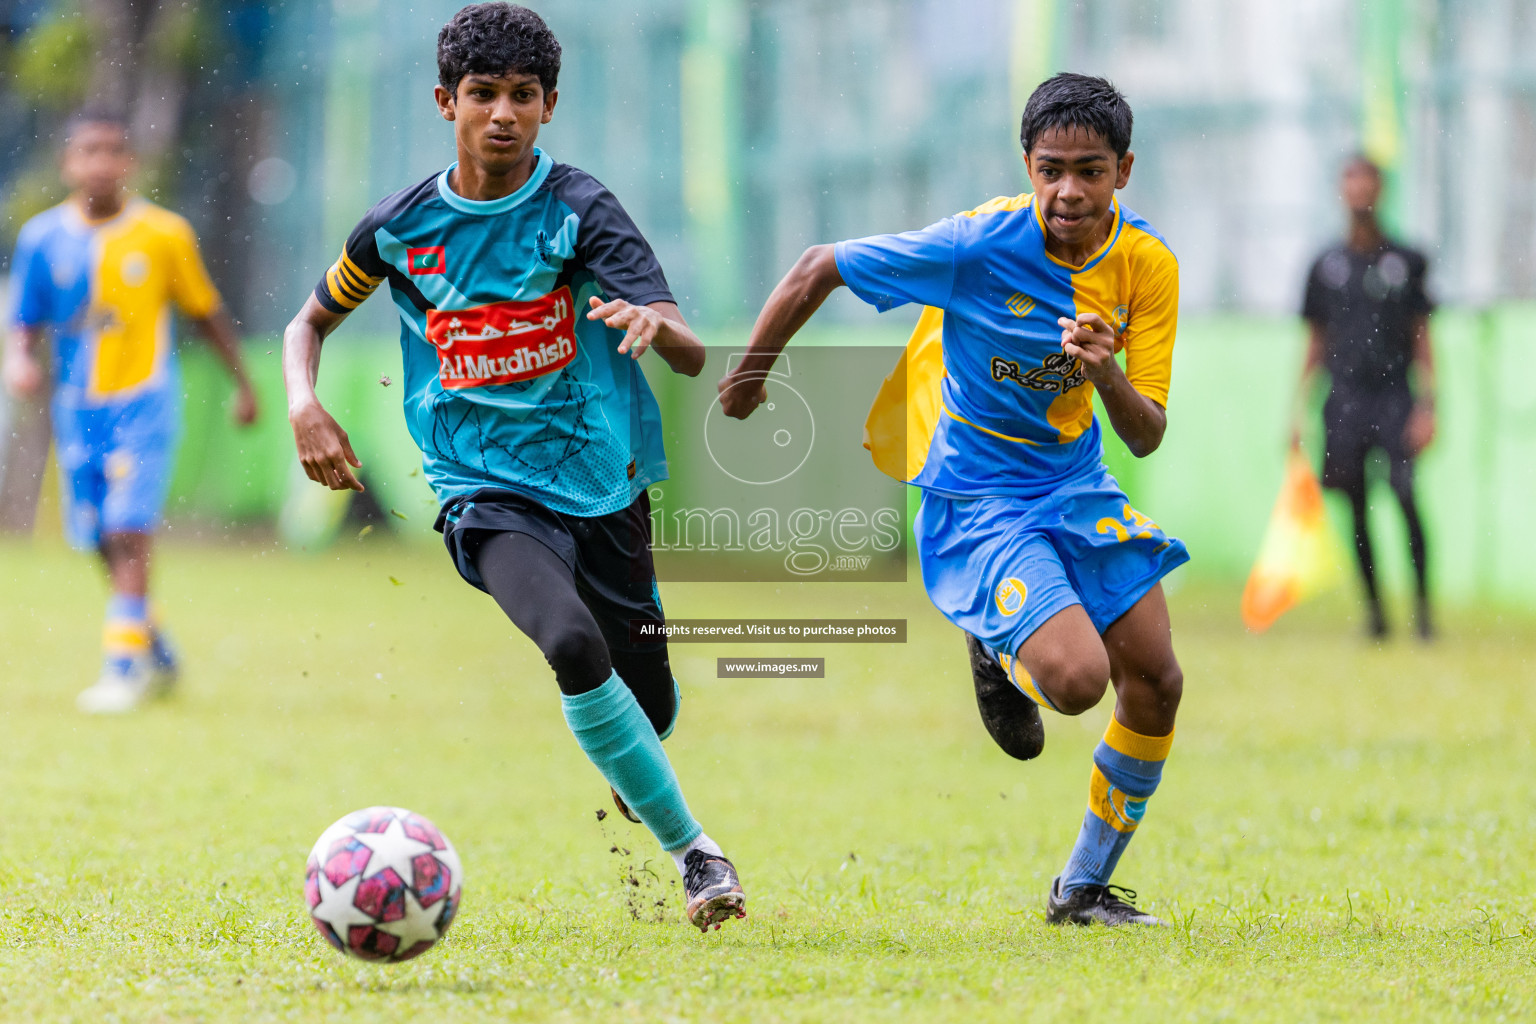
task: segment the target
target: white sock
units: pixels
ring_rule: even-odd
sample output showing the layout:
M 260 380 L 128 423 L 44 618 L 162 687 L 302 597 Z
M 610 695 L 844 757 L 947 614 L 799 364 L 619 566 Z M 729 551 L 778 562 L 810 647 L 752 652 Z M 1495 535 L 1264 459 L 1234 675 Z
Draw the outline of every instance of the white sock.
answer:
M 701 832 L 695 839 L 685 846 L 676 850 L 668 851 L 681 875 L 685 870 L 685 860 L 688 853 L 694 850 L 701 850 L 709 855 L 723 857 L 723 853 L 720 847 L 706 834 Z

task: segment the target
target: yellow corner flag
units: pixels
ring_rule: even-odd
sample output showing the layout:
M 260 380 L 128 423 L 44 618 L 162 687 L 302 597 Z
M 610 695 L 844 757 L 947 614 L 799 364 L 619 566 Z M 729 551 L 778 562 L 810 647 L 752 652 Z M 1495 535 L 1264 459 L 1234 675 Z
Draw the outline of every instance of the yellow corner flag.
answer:
M 1242 597 L 1241 612 L 1245 626 L 1255 632 L 1263 632 L 1295 604 L 1340 582 L 1341 564 L 1338 541 L 1327 522 L 1321 488 L 1306 457 L 1296 445 L 1289 454 L 1284 482 Z

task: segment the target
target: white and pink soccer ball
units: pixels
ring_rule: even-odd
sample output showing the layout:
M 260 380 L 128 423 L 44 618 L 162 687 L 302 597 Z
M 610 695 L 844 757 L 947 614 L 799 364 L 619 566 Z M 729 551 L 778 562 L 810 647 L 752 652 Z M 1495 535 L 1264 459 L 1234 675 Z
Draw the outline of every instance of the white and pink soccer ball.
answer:
M 378 806 L 348 814 L 323 832 L 308 857 L 305 893 L 313 924 L 333 947 L 359 959 L 384 962 L 407 961 L 427 951 L 446 933 L 460 905 L 462 874 L 459 858 L 451 843 L 428 819 L 402 808 Z

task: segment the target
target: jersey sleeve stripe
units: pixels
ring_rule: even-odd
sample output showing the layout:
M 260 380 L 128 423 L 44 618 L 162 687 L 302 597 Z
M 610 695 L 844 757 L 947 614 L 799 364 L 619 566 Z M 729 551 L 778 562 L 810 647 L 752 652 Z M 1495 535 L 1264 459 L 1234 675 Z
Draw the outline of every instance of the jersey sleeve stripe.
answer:
M 324 283 L 331 299 L 338 305 L 347 310 L 354 309 L 369 297 L 385 278 L 364 274 L 344 252 L 326 273 Z
M 368 275 L 352 260 L 344 250 L 337 263 L 338 267 L 345 271 L 351 281 L 358 287 L 364 289 L 369 293 L 383 281 L 385 277 Z
M 339 282 L 353 294 L 364 293 L 368 290 L 366 282 L 360 279 L 346 267 L 343 261 L 339 260 L 334 264 Z
M 340 271 L 334 266 L 327 272 L 326 279 L 328 287 L 334 298 L 351 308 L 363 301 L 364 296 L 358 294 L 349 287 L 345 282 Z
M 348 310 L 356 308 L 367 297 L 367 293 L 358 294 L 349 288 L 344 282 L 339 270 L 334 266 L 327 271 L 324 282 L 326 290 L 334 302 Z

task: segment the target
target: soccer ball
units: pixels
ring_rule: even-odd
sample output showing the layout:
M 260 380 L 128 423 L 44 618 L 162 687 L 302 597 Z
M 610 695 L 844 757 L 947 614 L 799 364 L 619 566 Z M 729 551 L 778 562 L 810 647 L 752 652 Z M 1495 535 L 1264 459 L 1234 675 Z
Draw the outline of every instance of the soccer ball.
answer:
M 460 905 L 462 874 L 458 855 L 446 837 L 428 819 L 402 808 L 378 806 L 350 813 L 322 832 L 307 861 L 305 893 L 313 924 L 333 947 L 355 957 L 369 961 L 396 962 L 412 959 L 428 950 L 446 933 Z

